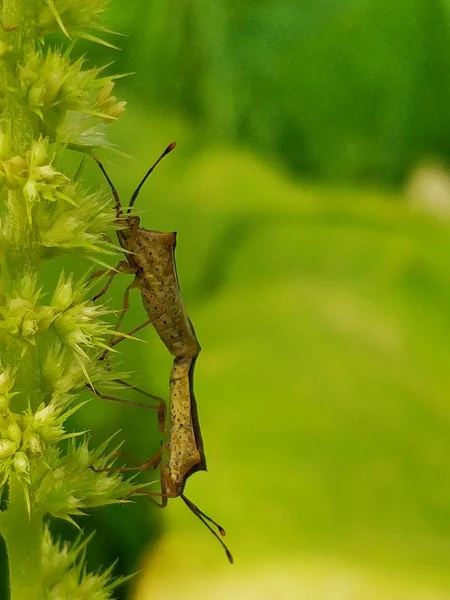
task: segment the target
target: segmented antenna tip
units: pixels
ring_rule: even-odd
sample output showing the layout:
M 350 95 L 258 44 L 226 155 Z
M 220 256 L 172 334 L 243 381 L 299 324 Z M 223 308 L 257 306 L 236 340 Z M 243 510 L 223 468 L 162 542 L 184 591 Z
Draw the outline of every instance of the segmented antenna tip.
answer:
M 176 148 L 177 144 L 175 141 L 170 144 L 169 145 L 166 149 L 164 153 L 164 154 L 168 154 L 169 153 Z

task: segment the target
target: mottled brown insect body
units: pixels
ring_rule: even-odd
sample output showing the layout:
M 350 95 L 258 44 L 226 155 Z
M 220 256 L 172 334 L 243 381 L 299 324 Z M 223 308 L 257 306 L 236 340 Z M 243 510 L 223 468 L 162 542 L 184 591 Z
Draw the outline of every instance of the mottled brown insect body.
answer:
M 187 314 L 182 299 L 175 264 L 176 232 L 161 232 L 139 228 L 139 217 L 132 217 L 128 219 L 129 229 L 119 230 L 118 235 L 121 245 L 129 252 L 126 256 L 129 264 L 136 271 L 136 286 L 140 289 L 144 306 L 149 318 L 156 317 L 152 323 L 159 336 L 171 354 L 176 357 L 192 358 L 198 355 L 201 348 Z M 158 313 L 163 313 L 158 318 Z
M 97 161 L 112 190 L 116 203 L 117 222 L 119 226 L 117 233 L 119 243 L 125 251 L 127 262 L 122 261 L 111 274 L 106 285 L 94 299 L 105 293 L 117 272 L 133 274 L 134 279 L 125 292 L 124 309 L 116 327 L 118 329 L 129 306 L 129 293 L 132 288 L 139 288 L 148 320 L 130 332 L 129 336 L 151 323 L 168 350 L 174 358 L 170 378 L 170 410 L 171 422 L 169 443 L 162 446 L 161 451 L 140 467 L 128 467 L 124 470 L 161 467 L 161 493 L 138 489 L 137 493 L 162 497 L 161 506 L 166 506 L 168 498 L 180 497 L 189 508 L 217 538 L 224 549 L 229 561 L 233 563 L 233 558 L 227 547 L 208 523 L 214 524 L 222 537 L 226 532 L 220 525 L 204 513 L 183 494 L 188 477 L 200 470 L 206 470 L 206 461 L 193 386 L 195 364 L 201 348 L 184 306 L 177 275 L 175 258 L 176 232 L 162 232 L 140 228 L 140 218 L 128 215 L 145 180 L 162 158 L 176 146 L 172 143 L 147 173 L 131 198 L 127 216 L 123 215 L 119 196 L 101 163 Z M 169 452 L 168 466 L 162 459 L 163 452 L 168 448 Z M 164 411 L 159 408 L 159 421 L 164 421 Z M 124 338 L 119 338 L 110 342 L 111 348 Z
M 206 461 L 198 418 L 196 401 L 193 389 L 193 374 L 196 358 L 177 358 L 174 362 L 171 373 L 170 381 L 171 413 L 171 424 L 169 450 L 169 474 L 178 494 L 183 492 L 188 477 L 199 470 L 206 470 Z

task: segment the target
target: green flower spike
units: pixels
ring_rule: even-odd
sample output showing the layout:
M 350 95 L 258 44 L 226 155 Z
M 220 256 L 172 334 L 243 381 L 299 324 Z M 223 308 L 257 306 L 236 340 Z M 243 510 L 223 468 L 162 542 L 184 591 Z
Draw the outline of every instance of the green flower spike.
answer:
M 86 145 L 86 141 L 101 124 L 113 121 L 123 113 L 126 103 L 115 98 L 112 94 L 114 80 L 124 75 L 99 77 L 106 67 L 84 69 L 86 60 L 82 57 L 73 62 L 68 53 L 60 49 L 43 49 L 29 48 L 22 61 L 5 61 L 0 76 L 0 90 L 5 95 L 12 95 L 30 111 L 39 117 L 44 135 L 50 137 L 51 141 L 59 141 L 65 144 Z M 107 146 L 103 129 L 98 129 L 99 135 Z
M 26 203 L 27 214 L 30 225 L 32 224 L 32 214 L 34 206 L 41 202 L 54 202 L 61 199 L 72 204 L 76 203 L 70 197 L 63 193 L 64 188 L 70 180 L 61 173 L 55 170 L 52 165 L 52 160 L 49 156 L 49 141 L 41 137 L 32 144 L 30 151 L 26 153 L 25 157 L 16 156 L 0 162 L 0 180 L 10 189 L 21 189 Z M 3 133 L 3 139 L 7 138 Z
M 88 32 L 91 30 L 108 33 L 115 33 L 102 26 L 99 22 L 105 11 L 107 0 L 78 0 L 76 4 L 71 0 L 45 0 L 46 5 L 43 9 L 40 16 L 39 30 L 41 35 L 45 35 L 54 32 L 58 26 L 64 34 L 70 39 L 82 38 L 87 39 L 111 48 L 117 47 Z
M 106 448 L 110 443 L 110 439 L 94 450 L 90 450 L 86 440 L 79 442 L 70 439 L 68 453 L 64 454 L 54 445 L 49 448 L 45 455 L 45 465 L 42 460 L 33 471 L 31 479 L 35 495 L 36 506 L 45 506 L 47 511 L 54 516 L 71 522 L 73 516 L 82 515 L 86 509 L 104 505 L 124 502 L 124 498 L 143 485 L 130 478 L 124 481 L 120 472 L 94 472 L 91 467 L 94 466 L 99 469 L 112 466 L 116 456 L 122 445 L 118 445 L 106 453 Z
M 114 254 L 117 248 L 107 236 L 117 228 L 109 194 L 86 191 L 79 180 L 75 183 L 64 169 L 66 151 L 76 149 L 90 155 L 100 147 L 112 147 L 105 134 L 109 124 L 121 115 L 126 104 L 115 97 L 114 76 L 104 76 L 105 67 L 87 68 L 87 58 L 72 59 L 71 52 L 77 37 L 110 45 L 96 36 L 108 31 L 100 23 L 107 0 L 3 0 L 0 8 L 0 72 L 0 93 L 3 113 L 0 128 L 0 450 L 0 534 L 6 543 L 8 567 L 7 590 L 0 580 L 0 596 L 15 600 L 112 600 L 115 587 L 127 578 L 111 579 L 111 569 L 92 574 L 85 571 L 85 551 L 89 537 L 72 545 L 53 541 L 43 521 L 50 516 L 72 522 L 91 508 L 128 501 L 129 495 L 144 485 L 118 471 L 110 471 L 121 443 L 111 450 L 109 440 L 98 447 L 91 447 L 85 431 L 78 431 L 71 416 L 87 404 L 79 395 L 88 385 L 115 386 L 114 379 L 126 376 L 97 358 L 114 332 L 105 320 L 111 311 L 89 301 L 89 285 L 61 272 L 53 290 L 48 280 L 41 281 L 43 261 L 73 253 L 79 261 L 84 257 L 98 263 L 105 254 Z M 48 46 L 44 36 L 59 31 L 72 40 L 68 51 Z
M 64 196 L 72 199 L 71 203 L 57 203 L 49 210 L 48 206 L 41 205 L 36 212 L 36 219 L 39 229 L 44 252 L 48 257 L 52 257 L 63 251 L 71 251 L 113 253 L 117 246 L 109 241 L 105 233 L 116 229 L 114 214 L 112 210 L 109 195 L 99 191 L 89 194 L 83 191 L 73 183 L 63 188 Z
M 54 541 L 47 526 L 44 532 L 42 543 L 42 557 L 43 587 L 47 592 L 44 600 L 74 600 L 109 600 L 115 589 L 130 578 L 125 576 L 114 580 L 111 574 L 112 568 L 107 569 L 102 573 L 87 573 L 84 564 L 86 548 L 93 535 L 85 539 L 80 535 L 77 541 L 72 545 L 60 540 Z
M 48 318 L 49 311 L 36 305 L 41 292 L 36 289 L 37 276 L 28 274 L 23 277 L 18 290 L 14 292 L 10 298 L 6 297 L 3 300 L 4 304 L 0 306 L 0 315 L 4 318 L 0 322 L 0 329 L 5 331 L 12 336 L 23 341 L 35 345 L 35 336 L 39 329 L 40 323 Z
M 82 283 L 74 287 L 72 275 L 66 279 L 62 273 L 54 294 L 52 304 L 56 317 L 53 322 L 53 327 L 60 341 L 73 350 L 75 357 L 88 359 L 87 349 L 101 348 L 105 349 L 109 348 L 103 341 L 104 337 L 113 333 L 112 328 L 99 318 L 112 312 L 101 305 L 93 305 L 88 301 L 83 301 L 85 289 Z

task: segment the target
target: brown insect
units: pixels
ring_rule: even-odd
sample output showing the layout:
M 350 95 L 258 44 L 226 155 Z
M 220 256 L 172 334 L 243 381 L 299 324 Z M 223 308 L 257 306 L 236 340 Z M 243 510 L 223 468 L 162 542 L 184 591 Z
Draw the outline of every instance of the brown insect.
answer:
M 193 386 L 195 363 L 201 348 L 182 300 L 175 262 L 176 232 L 162 232 L 140 228 L 140 218 L 129 214 L 144 183 L 162 159 L 177 146 L 173 141 L 147 172 L 133 194 L 124 217 L 120 198 L 109 176 L 100 161 L 96 160 L 112 191 L 115 201 L 115 209 L 119 228 L 117 234 L 119 242 L 125 252 L 127 262 L 122 261 L 111 271 L 104 288 L 93 298 L 93 302 L 107 292 L 117 272 L 133 274 L 134 278 L 127 288 L 124 297 L 123 310 L 115 329 L 120 328 L 123 319 L 129 308 L 129 295 L 133 288 L 139 288 L 148 319 L 127 334 L 132 335 L 151 323 L 168 350 L 174 357 L 170 378 L 170 410 L 171 422 L 169 443 L 163 445 L 160 451 L 148 461 L 136 467 L 127 467 L 120 470 L 140 470 L 160 467 L 161 479 L 161 493 L 138 490 L 134 493 L 161 497 L 160 507 L 166 507 L 169 498 L 181 497 L 190 510 L 196 515 L 221 543 L 231 564 L 234 557 L 209 523 L 216 527 L 222 537 L 226 531 L 184 495 L 184 489 L 188 478 L 197 471 L 207 470 L 206 461 Z M 158 420 L 161 432 L 165 432 L 165 410 L 161 404 L 153 407 L 158 411 Z M 117 345 L 125 338 L 120 337 L 110 341 L 110 347 Z M 161 458 L 167 449 L 169 454 L 168 466 Z

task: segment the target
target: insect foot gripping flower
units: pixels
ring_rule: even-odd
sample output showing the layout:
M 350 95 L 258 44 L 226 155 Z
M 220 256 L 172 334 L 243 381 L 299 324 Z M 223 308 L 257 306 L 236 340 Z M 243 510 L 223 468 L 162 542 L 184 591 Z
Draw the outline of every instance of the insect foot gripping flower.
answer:
M 105 75 L 105 67 L 87 67 L 87 58 L 73 58 L 69 50 L 49 45 L 45 36 L 59 32 L 74 42 L 79 37 L 111 46 L 103 37 L 112 33 L 99 21 L 105 11 L 106 0 L 4 0 L 0 4 L 0 91 L 2 112 L 0 126 L 0 533 L 6 544 L 9 575 L 7 591 L 0 579 L 0 598 L 46 600 L 53 598 L 60 600 L 109 600 L 120 580 L 112 581 L 110 570 L 92 575 L 87 572 L 83 560 L 88 539 L 82 538 L 72 546 L 52 540 L 43 520 L 48 516 L 71 521 L 91 508 L 119 502 L 140 485 L 110 470 L 96 474 L 89 466 L 111 467 L 120 443 L 111 448 L 110 439 L 97 448 L 91 448 L 85 432 L 71 429 L 68 418 L 86 404 L 77 394 L 89 384 L 113 378 L 97 358 L 107 346 L 105 339 L 113 333 L 103 319 L 109 312 L 101 305 L 91 305 L 87 284 L 61 272 L 56 286 L 40 280 L 43 261 L 74 254 L 79 262 L 84 257 L 103 264 L 99 257 L 116 252 L 116 246 L 108 240 L 108 233 L 116 228 L 108 196 L 98 192 L 88 193 L 80 181 L 74 182 L 63 168 L 65 153 L 74 148 L 88 154 L 108 145 L 107 126 L 121 115 L 126 104 L 113 95 L 115 76 Z

